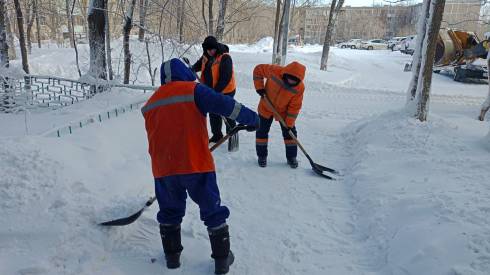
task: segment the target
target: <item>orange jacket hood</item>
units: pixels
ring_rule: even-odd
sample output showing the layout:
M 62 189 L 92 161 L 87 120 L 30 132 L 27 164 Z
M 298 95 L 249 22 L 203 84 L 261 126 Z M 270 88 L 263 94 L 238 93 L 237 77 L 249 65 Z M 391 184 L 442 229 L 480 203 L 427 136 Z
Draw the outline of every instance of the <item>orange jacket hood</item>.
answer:
M 306 67 L 298 62 L 295 61 L 285 66 L 282 71 L 282 75 L 285 74 L 289 74 L 294 76 L 298 78 L 302 81 L 303 81 L 305 77 Z

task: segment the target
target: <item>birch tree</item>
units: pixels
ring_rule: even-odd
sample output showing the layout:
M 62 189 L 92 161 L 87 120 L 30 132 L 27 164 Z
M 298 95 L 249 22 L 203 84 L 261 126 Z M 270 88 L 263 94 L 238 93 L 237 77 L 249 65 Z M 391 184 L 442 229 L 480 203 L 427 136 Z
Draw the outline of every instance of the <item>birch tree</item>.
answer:
M 130 39 L 130 34 L 133 24 L 133 20 L 134 8 L 136 4 L 136 0 L 131 0 L 127 11 L 124 16 L 123 39 L 124 64 L 124 75 L 123 84 L 129 84 L 130 70 L 131 64 Z
M 427 7 L 428 9 L 428 14 L 421 14 L 429 16 L 420 16 L 422 21 L 419 26 L 419 31 L 417 36 L 421 36 L 420 39 L 423 39 L 423 43 L 417 45 L 417 57 L 420 58 L 420 68 L 418 74 L 415 96 L 412 96 L 412 87 L 409 87 L 409 99 L 408 108 L 415 116 L 417 118 L 421 121 L 426 121 L 429 109 L 430 91 L 431 90 L 432 74 L 437 41 L 444 10 L 445 0 L 424 0 L 423 9 L 423 13 Z M 425 32 L 422 28 L 421 24 L 425 24 Z M 413 72 L 416 73 L 417 69 Z
M 105 44 L 105 21 L 108 19 L 105 17 L 106 1 L 104 0 L 91 0 L 87 13 L 88 27 L 89 36 L 90 58 L 89 75 L 97 79 L 107 79 L 106 65 Z
M 33 12 L 35 17 L 36 23 L 36 35 L 38 46 L 38 48 L 41 48 L 41 44 L 40 27 L 40 22 L 38 4 L 38 0 L 33 0 Z
M 344 0 L 339 0 L 337 3 L 337 0 L 332 0 L 328 20 L 323 48 L 322 54 L 321 61 L 320 69 L 326 71 L 327 69 L 328 60 L 330 48 L 330 45 L 332 41 L 333 35 L 334 32 L 338 14 L 344 3 Z
M 104 0 L 106 1 L 106 7 L 107 7 L 104 11 L 105 15 L 107 19 L 105 23 L 106 46 L 106 52 L 107 64 L 108 74 L 109 80 L 113 80 L 114 74 L 113 76 L 112 59 L 111 38 L 111 33 L 109 15 L 108 11 L 109 7 L 108 4 L 108 0 Z
M 25 73 L 29 75 L 29 70 L 27 52 L 24 29 L 24 24 L 23 15 L 21 7 L 19 0 L 14 0 L 15 12 L 16 12 L 18 29 L 19 35 L 19 43 L 21 52 L 22 62 L 22 67 Z
M 220 41 L 224 38 L 223 37 L 225 26 L 225 18 L 228 1 L 229 0 L 220 0 L 219 5 L 219 11 L 217 24 L 216 33 L 216 37 L 218 41 Z

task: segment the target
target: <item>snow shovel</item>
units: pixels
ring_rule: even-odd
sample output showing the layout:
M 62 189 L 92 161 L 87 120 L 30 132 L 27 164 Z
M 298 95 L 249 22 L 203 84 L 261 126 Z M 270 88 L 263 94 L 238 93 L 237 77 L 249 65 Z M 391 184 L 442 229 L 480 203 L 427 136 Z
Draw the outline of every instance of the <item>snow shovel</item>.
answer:
M 323 172 L 329 172 L 336 175 L 339 175 L 339 172 L 337 170 L 327 167 L 321 165 L 314 162 L 305 149 L 299 141 L 291 130 L 289 130 L 289 134 L 293 139 L 309 161 L 312 168 L 315 173 L 321 176 L 330 180 L 335 180 L 335 179 L 327 175 L 323 174 Z M 284 120 L 277 111 L 270 100 L 267 95 L 262 96 L 262 97 L 273 113 L 274 115 L 279 121 L 283 127 L 288 128 Z
M 239 137 L 238 132 L 229 138 L 228 143 L 228 152 L 235 152 L 239 150 Z M 229 124 L 227 119 L 226 118 L 222 116 L 222 118 L 225 124 L 227 129 L 232 129 L 231 125 Z
M 143 208 L 142 208 L 137 212 L 127 217 L 113 220 L 105 222 L 99 223 L 99 225 L 104 226 L 123 226 L 128 225 L 132 223 L 137 220 L 146 209 L 153 204 L 153 203 L 156 199 L 156 196 L 153 196 L 146 202 Z M 211 153 L 213 151 L 231 137 L 235 134 L 242 130 L 248 129 L 246 125 L 244 125 L 240 124 L 235 127 L 226 135 L 210 148 Z

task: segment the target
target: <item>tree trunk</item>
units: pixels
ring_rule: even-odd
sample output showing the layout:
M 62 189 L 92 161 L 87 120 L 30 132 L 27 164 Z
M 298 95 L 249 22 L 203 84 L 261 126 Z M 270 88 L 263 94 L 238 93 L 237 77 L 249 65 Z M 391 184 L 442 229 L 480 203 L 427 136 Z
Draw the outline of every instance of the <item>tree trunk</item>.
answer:
M 274 28 L 274 37 L 273 44 L 272 63 L 274 64 L 280 64 L 280 57 L 279 53 L 280 43 L 280 38 L 281 12 L 281 0 L 277 0 L 276 9 L 275 19 Z
M 220 2 L 218 18 L 216 33 L 216 37 L 218 41 L 220 41 L 224 38 L 223 37 L 225 26 L 225 21 L 226 11 L 228 0 L 220 0 Z
M 41 44 L 40 27 L 40 21 L 39 16 L 38 5 L 37 0 L 33 0 L 33 11 L 36 21 L 36 34 L 38 46 L 38 48 L 41 48 Z
M 332 0 L 329 13 L 326 30 L 323 48 L 321 60 L 321 64 L 320 69 L 325 71 L 327 70 L 327 66 L 328 58 L 330 47 L 330 42 L 332 38 L 332 33 L 334 22 L 334 17 L 336 4 L 336 0 Z
M 417 90 L 417 86 L 421 69 L 422 59 L 424 49 L 423 46 L 428 21 L 430 13 L 430 0 L 424 0 L 422 8 L 422 13 L 420 16 L 417 29 L 417 37 L 415 51 L 412 62 L 412 76 L 407 93 L 407 106 L 413 105 L 413 101 L 415 98 Z
M 23 70 L 24 70 L 26 74 L 29 74 L 29 70 L 27 52 L 25 37 L 24 28 L 24 23 L 23 16 L 19 0 L 14 0 L 14 4 L 17 18 L 18 29 L 19 35 L 19 42 L 21 51 L 22 63 Z
M 124 62 L 124 78 L 123 83 L 125 84 L 129 84 L 130 70 L 131 63 L 130 42 L 130 33 L 132 28 L 132 24 L 134 9 L 136 2 L 136 0 L 131 0 L 130 5 L 125 16 L 125 23 L 123 29 L 123 40 Z
M 201 9 L 203 22 L 205 26 L 205 28 L 209 33 L 208 25 L 205 14 L 205 6 L 206 0 L 202 0 L 201 5 Z
M 109 76 L 109 80 L 113 80 L 112 56 L 111 41 L 110 21 L 109 19 L 108 8 L 106 8 L 104 12 L 107 19 L 105 25 L 106 45 L 106 53 L 108 72 Z M 108 0 L 104 0 L 106 1 L 106 7 L 109 7 L 108 6 Z M 144 32 L 143 35 L 144 37 Z
M 104 9 L 106 9 L 106 0 L 92 0 L 88 10 L 88 22 L 89 36 L 90 56 L 90 60 L 89 75 L 97 79 L 107 79 L 106 65 L 105 44 L 105 23 L 107 19 L 105 15 Z
M 179 33 L 179 41 L 180 43 L 184 43 L 184 31 L 185 9 L 185 0 L 179 0 L 178 4 L 177 15 L 177 25 Z
M 25 1 L 25 9 L 27 16 L 26 15 L 27 20 L 26 37 L 27 41 L 27 45 L 28 53 L 31 54 L 32 52 L 32 38 L 31 40 L 32 33 L 32 29 L 34 22 L 33 1 L 31 2 Z
M 288 43 L 289 25 L 291 0 L 284 0 L 284 7 L 282 25 L 282 40 L 281 61 L 281 65 L 285 65 L 287 53 Z
M 332 0 L 332 4 L 330 10 L 326 32 L 325 37 L 323 48 L 321 61 L 321 65 L 320 69 L 325 71 L 327 70 L 329 53 L 331 44 L 334 36 L 337 21 L 338 15 L 344 3 L 344 0 L 340 0 L 335 4 L 336 0 Z
M 427 25 L 423 48 L 426 49 L 426 53 L 422 56 L 421 75 L 419 78 L 418 89 L 418 95 L 417 112 L 416 117 L 422 122 L 427 120 L 427 116 L 429 109 L 429 103 L 433 69 L 436 48 L 436 44 L 443 15 L 445 3 L 445 0 L 431 0 L 430 16 Z
M 488 111 L 490 108 L 490 73 L 488 77 L 489 79 L 489 90 L 487 98 L 483 104 L 482 105 L 481 112 L 479 116 L 479 120 L 482 121 L 484 121 L 485 116 Z M 490 50 L 489 53 L 487 55 L 487 68 L 490 68 Z
M 79 56 L 77 44 L 74 31 L 70 33 L 73 41 L 73 46 L 75 53 L 76 62 L 77 70 L 80 78 L 82 76 L 79 64 Z M 74 23 L 73 16 L 75 4 L 75 0 L 73 0 L 72 5 L 70 11 L 70 19 L 69 24 L 71 25 L 71 29 L 74 30 Z
M 9 55 L 9 60 L 14 60 L 17 58 L 16 53 L 14 41 L 14 37 L 12 28 L 8 14 L 7 10 L 5 13 L 5 21 L 7 33 L 7 39 Z
M 208 9 L 208 19 L 209 23 L 208 28 L 209 26 L 208 35 L 214 35 L 214 23 L 213 6 L 213 0 L 209 0 Z
M 146 19 L 147 9 L 149 4 L 149 0 L 139 0 L 139 21 L 140 19 L 139 28 L 138 39 L 140 42 L 144 42 L 146 23 Z
M 73 14 L 71 13 L 70 4 L 70 0 L 65 0 L 66 13 L 67 21 L 67 28 L 69 33 L 70 45 L 73 49 L 75 46 L 74 36 L 73 21 Z M 75 1 L 77 0 L 73 0 L 71 1 Z
M 0 69 L 5 68 L 9 66 L 9 58 L 7 37 L 6 20 L 6 16 L 5 16 L 7 12 L 6 8 L 6 0 L 0 0 Z

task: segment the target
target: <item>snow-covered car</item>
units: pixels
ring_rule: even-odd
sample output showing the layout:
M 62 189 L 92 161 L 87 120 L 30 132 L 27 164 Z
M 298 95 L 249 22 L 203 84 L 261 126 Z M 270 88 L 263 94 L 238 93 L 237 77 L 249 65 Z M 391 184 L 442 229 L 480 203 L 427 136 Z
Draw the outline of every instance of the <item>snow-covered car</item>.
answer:
M 403 43 L 407 38 L 405 38 L 403 39 L 393 46 L 392 51 L 400 51 L 402 47 Z
M 407 54 L 413 55 L 413 54 L 415 50 L 416 35 L 411 35 L 413 36 L 409 36 L 401 43 L 400 48 L 400 52 Z
M 371 40 L 362 42 L 361 44 L 361 48 L 363 49 L 370 50 L 376 50 L 387 49 L 388 45 L 388 44 L 385 40 L 379 39 L 373 39 Z
M 338 46 L 341 48 L 360 49 L 362 41 L 362 39 L 352 39 L 346 42 L 340 43 Z
M 388 41 L 388 45 L 387 47 L 393 51 L 394 51 L 394 47 L 398 44 L 405 39 L 407 38 L 405 37 L 394 37 Z

